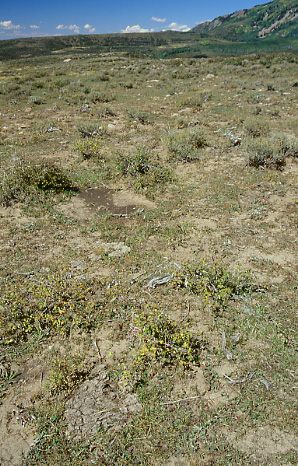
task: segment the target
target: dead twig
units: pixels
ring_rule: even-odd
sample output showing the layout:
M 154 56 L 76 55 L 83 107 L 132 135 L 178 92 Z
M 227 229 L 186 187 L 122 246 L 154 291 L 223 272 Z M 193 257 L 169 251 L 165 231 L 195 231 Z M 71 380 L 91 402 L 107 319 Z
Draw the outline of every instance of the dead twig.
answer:
M 96 338 L 94 341 L 94 344 L 96 348 L 98 355 L 100 363 L 101 361 L 102 363 L 102 358 L 98 344 L 98 342 Z
M 231 352 L 226 349 L 226 339 L 225 332 L 223 331 L 221 332 L 222 336 L 222 350 L 228 360 L 232 360 L 233 358 L 233 356 Z
M 225 374 L 223 374 L 224 377 L 228 379 L 230 384 L 237 384 L 244 383 L 249 380 L 254 376 L 254 373 L 250 372 L 247 377 L 245 376 L 240 379 L 236 380 L 235 380 L 231 378 Z
M 201 398 L 201 395 L 197 395 L 199 396 L 195 396 L 182 399 L 166 402 L 160 403 L 160 405 L 168 405 L 175 404 L 186 401 L 190 401 L 196 399 Z
M 155 286 L 164 284 L 168 282 L 173 278 L 173 274 L 167 274 L 161 277 L 156 277 L 150 280 L 146 286 L 146 287 L 155 288 Z
M 179 321 L 179 323 L 182 323 L 188 316 L 190 312 L 190 305 L 188 301 L 187 306 L 187 310 L 185 314 Z

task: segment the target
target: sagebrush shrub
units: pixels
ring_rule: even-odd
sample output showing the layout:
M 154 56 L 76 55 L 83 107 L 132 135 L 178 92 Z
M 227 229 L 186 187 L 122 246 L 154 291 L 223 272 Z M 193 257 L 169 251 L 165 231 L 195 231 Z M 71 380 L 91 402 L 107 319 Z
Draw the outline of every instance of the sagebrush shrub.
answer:
M 245 132 L 247 136 L 255 138 L 258 137 L 263 136 L 267 136 L 269 133 L 269 127 L 267 123 L 259 119 L 255 118 L 249 118 L 244 122 L 243 127 Z
M 282 143 L 277 139 L 273 137 L 266 137 L 268 138 L 248 139 L 245 144 L 248 157 L 248 162 L 250 166 L 259 167 L 259 166 L 270 167 L 274 167 L 278 169 L 282 168 L 285 164 L 286 153 L 285 152 Z
M 14 166 L 9 168 L 3 172 L 2 179 L 0 185 L 0 203 L 3 205 L 8 205 L 14 200 L 22 200 L 31 195 L 37 194 L 41 191 L 52 191 L 57 192 L 68 191 L 77 189 L 66 171 L 50 161 L 44 160 L 34 162 L 20 161 Z
M 201 128 L 190 128 L 180 132 L 176 131 L 172 131 L 167 134 L 165 138 L 165 143 L 167 147 L 169 154 L 169 161 L 178 161 L 189 162 L 195 160 L 199 158 L 199 150 L 207 145 L 207 140 L 205 135 Z
M 150 187 L 154 187 L 156 185 L 161 185 L 172 180 L 172 174 L 170 169 L 162 164 L 161 164 L 156 155 L 145 149 L 139 149 L 135 154 L 118 154 L 116 164 L 121 174 L 125 176 L 129 176 L 134 179 L 134 186 L 137 190 Z

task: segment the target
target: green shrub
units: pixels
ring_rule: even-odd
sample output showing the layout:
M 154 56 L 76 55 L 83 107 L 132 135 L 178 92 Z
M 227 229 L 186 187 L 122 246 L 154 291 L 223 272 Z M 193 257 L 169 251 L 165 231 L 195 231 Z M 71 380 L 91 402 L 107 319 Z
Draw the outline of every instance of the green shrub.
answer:
M 191 97 L 189 97 L 183 100 L 180 105 L 182 107 L 202 108 L 203 104 L 210 100 L 212 98 L 212 94 L 209 92 L 201 92 Z
M 74 144 L 74 148 L 82 155 L 84 159 L 97 158 L 99 159 L 102 158 L 101 153 L 103 145 L 102 143 L 102 139 L 98 137 L 88 137 L 78 141 Z
M 43 334 L 58 333 L 66 335 L 73 329 L 83 328 L 87 330 L 93 328 L 96 324 L 95 309 L 99 305 L 95 297 L 94 287 L 98 290 L 100 285 L 98 281 L 90 282 L 77 278 L 73 278 L 71 272 L 64 269 L 46 276 L 39 277 L 37 281 L 28 279 L 21 282 L 10 281 L 2 286 L 0 300 L 0 337 L 8 344 L 18 342 L 22 339 L 26 339 L 30 335 L 36 333 Z
M 163 310 L 154 309 L 148 313 L 141 312 L 136 315 L 133 321 L 134 332 L 137 336 L 139 348 L 135 356 L 133 365 L 137 367 L 140 365 L 143 366 L 157 362 L 163 365 L 181 366 L 188 369 L 191 365 L 199 364 L 201 348 L 200 341 L 187 330 L 185 323 L 183 325 L 170 319 Z
M 276 144 L 281 146 L 281 149 L 285 155 L 286 156 L 291 156 L 297 158 L 298 156 L 298 140 L 295 136 L 289 135 L 282 135 L 276 134 L 272 137 L 276 142 Z
M 51 372 L 50 372 L 48 385 L 50 390 L 53 395 L 60 394 L 63 392 L 70 392 L 73 388 L 84 380 L 89 373 L 89 369 L 84 363 L 83 357 L 80 355 L 73 355 L 75 356 L 67 355 L 57 355 L 51 362 Z
M 108 82 L 110 80 L 110 76 L 108 72 L 104 72 L 102 73 L 96 77 L 99 81 L 106 82 Z
M 3 205 L 9 205 L 14 200 L 24 200 L 27 196 L 38 195 L 38 192 L 50 191 L 59 192 L 68 191 L 77 189 L 65 171 L 54 163 L 46 160 L 42 160 L 38 162 L 29 162 L 21 161 L 16 165 L 4 171 L 0 185 L 0 203 Z
M 201 294 L 206 299 L 212 298 L 216 302 L 223 306 L 225 306 L 230 298 L 245 293 L 250 292 L 256 289 L 256 286 L 252 283 L 250 274 L 247 272 L 241 273 L 237 271 L 233 273 L 228 271 L 226 267 L 216 263 L 211 263 L 203 260 L 199 263 L 192 264 L 188 263 L 178 272 L 176 274 L 174 278 L 174 286 L 181 288 L 187 288 L 193 293 L 198 295 Z
M 40 97 L 33 96 L 29 98 L 28 104 L 40 105 L 44 103 L 44 100 Z
M 286 154 L 284 150 L 282 141 L 276 138 L 272 137 L 266 137 L 268 138 L 248 139 L 245 144 L 245 148 L 248 155 L 248 162 L 250 166 L 259 167 L 259 166 L 270 167 L 274 167 L 280 170 L 285 164 L 285 160 Z
M 107 103 L 116 99 L 115 98 L 112 94 L 105 93 L 107 92 L 92 91 L 88 96 L 88 100 L 93 103 L 101 102 L 102 103 Z
M 57 87 L 55 88 L 62 89 L 64 87 L 68 86 L 70 84 L 70 80 L 67 78 L 60 78 L 60 77 L 56 79 L 53 79 L 52 83 L 52 87 Z M 62 72 L 61 75 L 63 74 Z M 56 74 L 57 76 L 57 73 Z
M 256 118 L 249 118 L 244 122 L 243 127 L 245 132 L 247 136 L 255 138 L 258 137 L 263 136 L 267 136 L 269 133 L 269 128 L 267 123 L 260 120 Z
M 158 185 L 160 185 L 172 180 L 172 175 L 170 170 L 159 162 L 156 156 L 152 154 L 146 149 L 140 149 L 134 154 L 125 155 L 123 154 L 119 154 L 116 161 L 116 164 L 121 174 L 125 176 L 129 176 L 134 179 L 134 187 L 137 189 L 141 189 Z
M 136 120 L 145 125 L 145 124 L 149 124 L 153 122 L 155 116 L 146 111 L 137 110 L 133 109 L 131 109 L 126 111 L 129 121 L 133 121 Z
M 108 106 L 104 106 L 99 110 L 98 115 L 98 117 L 101 118 L 106 118 L 114 116 L 116 116 L 116 112 L 111 108 Z
M 121 82 L 120 81 L 119 86 L 123 87 L 127 89 L 133 89 L 134 86 L 132 82 Z
M 207 145 L 206 137 L 203 131 L 199 128 L 190 128 L 180 132 L 174 131 L 169 132 L 165 138 L 165 143 L 167 147 L 169 154 L 169 161 L 177 161 L 190 162 L 199 159 L 199 150 Z

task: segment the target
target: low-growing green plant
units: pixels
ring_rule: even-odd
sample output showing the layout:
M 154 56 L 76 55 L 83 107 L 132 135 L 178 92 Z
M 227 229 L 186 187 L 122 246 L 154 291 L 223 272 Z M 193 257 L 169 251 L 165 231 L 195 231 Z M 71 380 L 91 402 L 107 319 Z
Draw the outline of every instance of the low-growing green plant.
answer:
M 84 159 L 97 158 L 99 159 L 103 156 L 101 156 L 103 145 L 102 139 L 99 137 L 94 137 L 90 138 L 90 137 L 83 139 L 79 140 L 74 144 L 74 148 L 82 155 Z
M 154 309 L 149 312 L 139 312 L 134 316 L 132 324 L 134 334 L 137 340 L 137 345 L 131 368 L 138 372 L 143 370 L 149 365 L 153 363 L 157 363 L 163 366 L 172 366 L 181 367 L 185 369 L 193 365 L 198 365 L 200 362 L 200 356 L 202 349 L 202 345 L 198 337 L 193 335 L 187 328 L 186 324 L 173 321 L 166 314 L 166 312 L 159 309 Z M 132 375 L 128 367 L 124 367 L 122 378 L 123 381 L 128 381 Z
M 201 128 L 194 127 L 186 129 L 180 132 L 176 131 L 171 131 L 165 136 L 164 141 L 169 153 L 169 161 L 178 161 L 189 162 L 194 161 L 199 159 L 199 150 L 207 145 L 207 140 L 205 135 Z
M 115 100 L 115 96 L 109 93 L 97 91 L 93 91 L 88 94 L 88 100 L 93 103 L 98 103 L 96 102 L 105 103 Z
M 116 115 L 116 113 L 113 109 L 108 106 L 104 106 L 99 110 L 98 114 L 99 118 L 106 118 L 111 117 Z
M 14 383 L 16 378 L 19 374 L 17 371 L 12 370 L 11 366 L 9 363 L 0 367 L 0 405 L 1 403 L 1 398 L 3 398 L 6 394 L 10 387 Z
M 51 371 L 49 376 L 48 387 L 52 394 L 61 394 L 61 392 L 70 392 L 73 388 L 84 380 L 89 372 L 89 368 L 84 362 L 84 358 L 80 355 L 70 355 L 66 354 L 64 355 L 58 355 L 52 359 L 51 364 Z
M 101 304 L 95 298 L 94 286 L 98 288 L 101 284 L 97 281 L 89 282 L 85 280 L 73 277 L 69 270 L 61 270 L 49 275 L 39 277 L 37 281 L 28 279 L 21 282 L 11 281 L 2 286 L 0 301 L 0 335 L 3 341 L 7 344 L 15 343 L 35 333 L 46 334 L 57 332 L 63 335 L 68 334 L 73 329 L 83 328 L 86 330 L 96 326 L 96 310 Z
M 203 104 L 210 100 L 212 98 L 212 94 L 209 92 L 201 92 L 191 97 L 184 99 L 180 106 L 183 107 L 202 108 Z
M 129 121 L 133 121 L 136 120 L 145 125 L 145 124 L 149 124 L 153 122 L 154 118 L 154 115 L 146 111 L 134 109 L 131 109 L 126 111 Z
M 56 164 L 46 160 L 41 160 L 36 162 L 20 161 L 18 164 L 3 171 L 2 179 L 0 183 L 0 203 L 3 205 L 9 205 L 12 201 L 17 200 L 21 201 L 31 196 L 38 195 L 38 192 L 52 191 L 57 192 L 69 191 L 77 189 L 66 171 L 58 166 Z
M 181 288 L 187 288 L 193 293 L 199 295 L 203 295 L 206 300 L 212 299 L 215 302 L 223 306 L 227 304 L 228 300 L 235 296 L 253 291 L 256 289 L 256 285 L 252 282 L 250 273 L 237 271 L 232 273 L 224 266 L 217 263 L 212 263 L 202 260 L 201 262 L 192 264 L 190 263 L 185 264 L 181 270 L 175 274 L 174 281 L 174 286 Z
M 118 154 L 116 164 L 121 174 L 125 176 L 129 176 L 134 179 L 134 185 L 137 190 L 157 185 L 161 185 L 172 180 L 172 174 L 170 169 L 160 163 L 156 155 L 145 149 L 139 149 L 136 153 L 127 155 L 125 154 Z
M 286 153 L 285 152 L 282 141 L 276 138 L 272 137 L 268 137 L 264 138 L 252 139 L 247 139 L 245 145 L 245 149 L 248 155 L 248 162 L 250 166 L 259 167 L 259 166 L 270 167 L 281 169 L 285 164 Z

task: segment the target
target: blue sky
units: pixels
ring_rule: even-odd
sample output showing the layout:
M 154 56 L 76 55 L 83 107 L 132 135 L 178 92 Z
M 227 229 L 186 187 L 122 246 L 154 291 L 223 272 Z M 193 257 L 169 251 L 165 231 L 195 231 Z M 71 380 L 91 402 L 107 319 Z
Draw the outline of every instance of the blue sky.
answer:
M 139 32 L 158 31 L 171 29 L 175 30 L 186 31 L 202 21 L 211 20 L 220 15 L 227 14 L 243 8 L 249 8 L 264 2 L 255 0 L 228 0 L 224 2 L 220 0 L 152 0 L 148 2 L 133 0 L 85 0 L 79 2 L 75 0 L 14 0 L 8 1 L 3 0 L 0 10 L 0 40 L 22 37 L 31 37 L 76 34 L 94 34 L 129 32 Z

